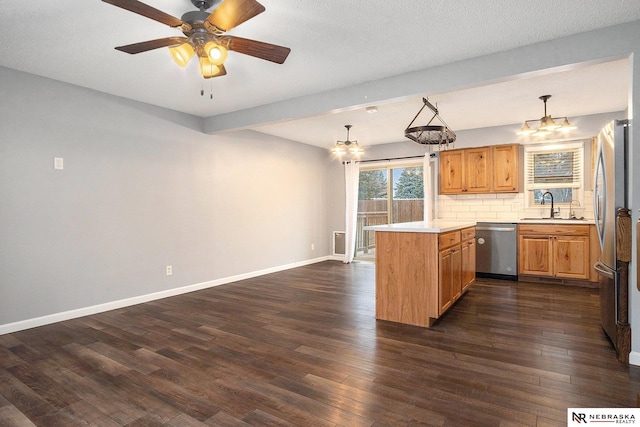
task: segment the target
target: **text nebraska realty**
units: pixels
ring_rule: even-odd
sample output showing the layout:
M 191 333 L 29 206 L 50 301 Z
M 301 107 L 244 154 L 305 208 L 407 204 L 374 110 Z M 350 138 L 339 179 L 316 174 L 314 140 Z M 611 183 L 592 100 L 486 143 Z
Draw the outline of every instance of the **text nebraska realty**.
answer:
M 596 422 L 603 423 L 628 424 L 635 424 L 636 420 L 635 416 L 632 414 L 591 414 L 579 413 L 573 412 L 572 418 L 574 422 L 581 423 Z

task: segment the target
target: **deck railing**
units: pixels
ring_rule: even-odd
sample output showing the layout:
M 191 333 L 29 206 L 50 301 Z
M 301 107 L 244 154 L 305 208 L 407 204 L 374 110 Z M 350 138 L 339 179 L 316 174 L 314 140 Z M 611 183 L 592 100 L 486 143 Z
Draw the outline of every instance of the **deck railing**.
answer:
M 380 225 L 389 223 L 389 216 L 386 209 L 387 205 L 387 200 L 360 200 L 359 203 L 356 228 L 356 256 L 360 254 L 368 254 L 374 251 L 375 247 L 375 232 L 362 230 L 364 226 Z M 424 217 L 424 201 L 421 199 L 396 199 L 392 201 L 393 221 L 395 223 L 415 221 L 421 221 Z
M 388 216 L 387 212 L 358 212 L 356 230 L 356 254 L 362 253 L 366 254 L 370 251 L 375 248 L 375 231 L 367 231 L 363 230 L 364 226 L 388 224 Z

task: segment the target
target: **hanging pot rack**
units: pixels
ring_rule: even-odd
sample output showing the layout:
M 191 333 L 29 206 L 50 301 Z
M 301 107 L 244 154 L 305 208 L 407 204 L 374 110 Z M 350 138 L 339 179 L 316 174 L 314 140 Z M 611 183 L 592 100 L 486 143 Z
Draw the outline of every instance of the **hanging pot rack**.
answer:
M 448 126 L 440 116 L 437 107 L 430 103 L 427 98 L 423 98 L 423 105 L 405 130 L 405 137 L 419 144 L 426 145 L 431 149 L 432 146 L 437 146 L 441 149 L 448 149 L 450 144 L 454 143 L 456 139 L 456 135 Z M 426 106 L 434 113 L 427 125 L 421 126 L 413 126 L 414 122 L 423 111 Z M 436 118 L 440 121 L 441 125 L 432 124 Z

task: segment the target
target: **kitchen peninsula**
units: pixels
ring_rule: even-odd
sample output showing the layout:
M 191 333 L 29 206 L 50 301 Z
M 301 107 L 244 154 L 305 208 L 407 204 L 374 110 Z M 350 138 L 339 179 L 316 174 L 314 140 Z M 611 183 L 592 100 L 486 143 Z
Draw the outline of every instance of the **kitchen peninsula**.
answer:
M 365 227 L 365 230 L 375 231 L 376 247 L 376 319 L 396 322 L 425 327 L 431 326 L 468 288 L 475 280 L 475 222 L 465 222 L 441 220 L 434 220 L 373 226 Z

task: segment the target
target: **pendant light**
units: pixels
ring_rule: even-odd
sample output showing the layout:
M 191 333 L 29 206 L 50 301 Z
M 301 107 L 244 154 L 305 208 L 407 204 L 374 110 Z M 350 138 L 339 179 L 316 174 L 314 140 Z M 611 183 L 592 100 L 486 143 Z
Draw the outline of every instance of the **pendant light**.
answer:
M 337 141 L 331 151 L 336 155 L 340 156 L 348 152 L 353 155 L 358 156 L 364 153 L 364 150 L 359 146 L 357 141 L 351 141 L 349 138 L 349 133 L 352 125 L 348 124 L 344 126 L 347 130 L 347 136 L 345 141 Z
M 520 135 L 524 135 L 545 136 L 557 131 L 569 132 L 578 128 L 571 124 L 566 116 L 554 117 L 547 114 L 547 101 L 552 95 L 543 95 L 538 98 L 544 102 L 544 116 L 539 119 L 526 120 L 523 126 L 517 133 Z M 528 124 L 532 122 L 541 122 L 536 130 Z M 561 124 L 555 120 L 563 120 Z

